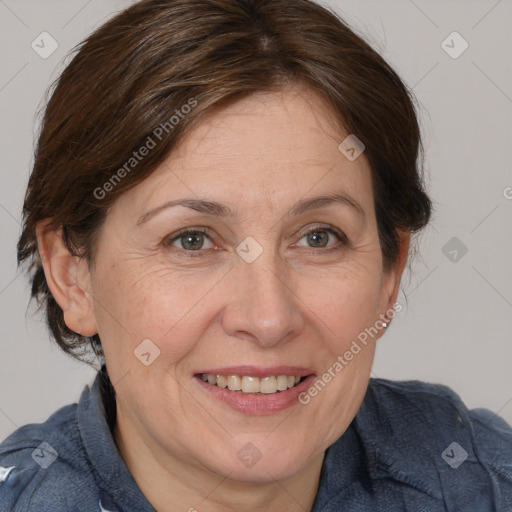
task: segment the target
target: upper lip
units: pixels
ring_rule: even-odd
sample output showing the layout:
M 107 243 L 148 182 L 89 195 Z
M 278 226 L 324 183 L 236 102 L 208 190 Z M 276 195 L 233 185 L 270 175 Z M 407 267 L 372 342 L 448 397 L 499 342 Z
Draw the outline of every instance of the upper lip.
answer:
M 246 365 L 244 366 L 236 366 L 204 369 L 199 371 L 194 372 L 194 374 L 225 375 L 252 376 L 261 378 L 269 376 L 285 375 L 292 376 L 297 376 L 304 377 L 315 373 L 310 369 L 305 367 L 293 366 L 284 366 L 262 367 Z

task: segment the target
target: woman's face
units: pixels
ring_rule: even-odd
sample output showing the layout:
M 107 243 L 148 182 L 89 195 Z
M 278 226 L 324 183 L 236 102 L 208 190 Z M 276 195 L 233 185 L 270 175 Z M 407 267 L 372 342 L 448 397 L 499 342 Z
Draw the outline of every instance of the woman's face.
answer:
M 401 270 L 383 274 L 369 167 L 363 154 L 351 162 L 337 147 L 347 135 L 328 122 L 324 105 L 307 89 L 288 89 L 285 93 L 253 95 L 210 117 L 194 129 L 172 155 L 147 179 L 121 196 L 110 210 L 98 240 L 96 266 L 91 278 L 95 321 L 104 348 L 108 371 L 117 393 L 118 428 L 126 436 L 137 437 L 166 468 L 181 463 L 244 481 L 267 481 L 290 477 L 306 467 L 343 433 L 360 407 L 369 379 L 377 337 L 382 333 L 382 317 L 394 304 Z M 354 348 L 353 342 L 375 325 L 380 332 Z M 310 201 L 319 196 L 335 196 L 346 199 Z M 288 389 L 297 375 L 302 379 L 296 387 Z M 241 384 L 246 391 L 264 391 L 257 394 L 234 390 Z M 171 205 L 186 199 L 189 204 Z

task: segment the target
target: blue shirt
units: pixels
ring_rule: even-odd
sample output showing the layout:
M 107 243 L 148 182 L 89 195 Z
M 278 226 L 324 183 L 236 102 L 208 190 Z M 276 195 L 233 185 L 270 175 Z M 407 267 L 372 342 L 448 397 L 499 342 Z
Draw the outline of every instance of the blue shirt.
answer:
M 496 512 L 512 512 L 512 429 L 499 417 L 485 409 L 468 410 L 454 392 L 445 386 L 415 381 L 395 381 L 371 378 L 362 406 L 344 434 L 326 450 L 317 493 L 312 512 Z M 139 489 L 119 454 L 112 435 L 112 428 L 115 422 L 115 396 L 107 390 L 104 366 L 91 385 L 84 388 L 78 403 L 64 406 L 42 423 L 24 425 L 0 443 L 0 512 L 155 512 L 153 508 Z

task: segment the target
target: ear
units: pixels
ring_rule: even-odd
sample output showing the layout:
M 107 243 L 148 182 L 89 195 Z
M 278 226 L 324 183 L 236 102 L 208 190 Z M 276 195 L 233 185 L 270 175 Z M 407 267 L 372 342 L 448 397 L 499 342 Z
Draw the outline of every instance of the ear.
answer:
M 85 260 L 71 254 L 65 245 L 62 235 L 62 229 L 54 230 L 46 229 L 50 219 L 45 219 L 38 222 L 36 226 L 36 233 L 39 253 L 41 258 L 46 279 L 49 288 L 54 298 L 63 310 L 64 316 L 64 321 L 68 328 L 84 336 L 92 336 L 98 332 L 97 326 L 94 314 L 93 301 L 91 293 L 91 278 L 87 263 Z
M 383 276 L 381 298 L 381 312 L 382 318 L 386 315 L 386 320 L 383 320 L 389 325 L 391 320 L 386 313 L 387 311 L 392 310 L 397 298 L 402 275 L 407 260 L 410 243 L 410 231 L 399 230 L 398 234 L 400 239 L 399 254 L 395 265 L 390 268 Z

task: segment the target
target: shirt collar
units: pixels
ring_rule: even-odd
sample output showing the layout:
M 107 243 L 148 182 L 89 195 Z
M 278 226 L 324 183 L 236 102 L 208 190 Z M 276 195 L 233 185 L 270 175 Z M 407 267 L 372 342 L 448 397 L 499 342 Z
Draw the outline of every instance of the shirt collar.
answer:
M 103 397 L 101 392 L 102 382 L 106 375 L 106 369 L 104 365 L 97 375 L 91 387 L 86 386 L 79 401 L 77 411 L 78 428 L 86 453 L 91 465 L 91 470 L 101 490 L 123 509 L 144 512 L 155 512 L 137 485 L 119 453 L 110 429 L 106 412 L 105 405 L 108 409 L 108 396 Z
M 328 510 L 338 510 L 345 501 L 346 493 L 357 492 L 362 500 L 372 486 L 372 482 L 383 480 L 393 481 L 405 484 L 403 488 L 413 488 L 441 502 L 444 497 L 437 476 L 452 470 L 441 458 L 442 451 L 452 441 L 453 429 L 441 429 L 434 423 L 439 420 L 441 411 L 437 411 L 438 415 L 425 413 L 421 408 L 421 401 L 415 403 L 413 393 L 409 396 L 391 396 L 387 390 L 388 386 L 382 386 L 383 379 L 370 379 L 364 400 L 354 419 L 342 436 L 326 450 L 318 492 L 313 512 Z M 465 426 L 462 422 L 459 426 L 459 435 L 463 436 Z M 321 507 L 328 503 L 328 508 Z
M 371 379 L 363 402 L 356 416 L 343 435 L 325 451 L 317 493 L 312 512 L 319 512 L 328 504 L 342 503 L 344 492 L 364 481 L 368 482 L 383 478 L 390 478 L 404 483 L 438 499 L 442 498 L 439 489 L 434 485 L 431 477 L 434 461 L 429 461 L 429 455 L 410 450 L 412 440 L 407 430 L 407 419 L 390 413 L 389 404 L 375 391 L 375 379 Z M 118 451 L 112 433 L 115 422 L 115 395 L 104 365 L 91 386 L 87 386 L 82 393 L 77 410 L 79 432 L 95 478 L 103 492 L 108 493 L 117 504 L 129 510 L 133 509 L 142 512 L 156 512 L 139 489 Z M 429 426 L 426 421 L 424 436 L 429 437 Z M 418 468 L 425 467 L 424 475 Z M 447 443 L 442 439 L 440 447 Z M 415 463 L 416 458 L 420 460 L 419 464 Z

